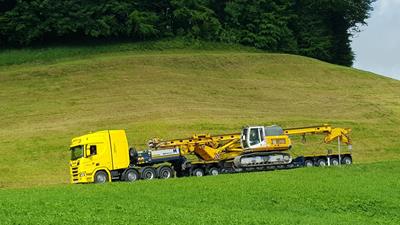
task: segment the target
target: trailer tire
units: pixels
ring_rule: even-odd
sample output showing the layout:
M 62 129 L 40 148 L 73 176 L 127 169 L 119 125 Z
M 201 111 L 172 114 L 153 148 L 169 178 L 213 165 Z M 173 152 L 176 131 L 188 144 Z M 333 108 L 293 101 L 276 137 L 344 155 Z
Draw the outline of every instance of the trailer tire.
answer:
M 193 170 L 192 173 L 193 176 L 201 177 L 204 176 L 204 170 L 201 168 L 197 168 Z
M 304 161 L 305 168 L 306 167 L 313 167 L 314 166 L 314 162 L 312 160 L 308 159 Z
M 209 169 L 208 172 L 209 175 L 216 176 L 220 174 L 220 170 L 218 168 L 214 167 L 213 167 Z
M 107 173 L 104 171 L 97 171 L 95 174 L 94 179 L 94 183 L 100 184 L 107 183 L 105 182 L 109 181 L 109 177 Z
M 169 166 L 162 166 L 157 168 L 157 177 L 161 179 L 168 179 L 173 177 L 173 169 Z
M 327 161 L 326 160 L 321 158 L 322 159 L 318 159 L 317 162 L 317 166 L 319 167 L 323 167 L 327 166 Z
M 156 178 L 156 170 L 152 167 L 143 167 L 140 172 L 141 178 L 145 180 L 151 180 L 155 178 Z
M 351 157 L 347 156 L 345 156 L 342 160 L 342 164 L 347 165 L 348 165 L 352 164 L 352 160 Z
M 333 166 L 338 166 L 339 164 L 339 160 L 336 158 L 331 158 L 330 160 L 330 164 Z
M 129 169 L 125 171 L 122 178 L 124 182 L 125 181 L 128 182 L 132 182 L 136 181 L 140 178 L 139 173 L 136 169 Z

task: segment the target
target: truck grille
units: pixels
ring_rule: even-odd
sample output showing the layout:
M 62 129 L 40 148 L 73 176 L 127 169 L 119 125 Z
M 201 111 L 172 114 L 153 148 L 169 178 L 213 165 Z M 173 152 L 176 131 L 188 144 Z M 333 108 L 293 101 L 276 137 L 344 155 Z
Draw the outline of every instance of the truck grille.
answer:
M 71 168 L 72 172 L 72 175 L 73 181 L 78 181 L 78 167 L 73 167 Z

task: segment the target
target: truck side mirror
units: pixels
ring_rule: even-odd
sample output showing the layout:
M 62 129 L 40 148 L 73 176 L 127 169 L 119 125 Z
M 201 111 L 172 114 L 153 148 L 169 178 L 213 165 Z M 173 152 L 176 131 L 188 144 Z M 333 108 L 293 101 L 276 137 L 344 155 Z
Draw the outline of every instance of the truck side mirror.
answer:
M 91 153 L 89 148 L 88 150 L 87 148 L 86 153 L 86 157 L 88 157 L 92 154 L 89 153 Z

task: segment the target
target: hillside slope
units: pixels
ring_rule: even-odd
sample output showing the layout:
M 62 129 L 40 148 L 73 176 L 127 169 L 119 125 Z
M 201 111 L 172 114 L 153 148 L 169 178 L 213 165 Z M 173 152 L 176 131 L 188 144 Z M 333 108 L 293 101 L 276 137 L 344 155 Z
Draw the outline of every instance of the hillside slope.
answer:
M 2 123 L 0 133 L 0 187 L 18 187 L 68 182 L 68 146 L 71 138 L 88 132 L 104 129 L 126 129 L 131 146 L 142 146 L 150 138 L 156 136 L 167 138 L 186 136 L 196 133 L 220 133 L 238 131 L 243 125 L 250 124 L 264 125 L 277 124 L 288 127 L 330 123 L 336 126 L 352 127 L 353 133 L 355 162 L 400 160 L 399 126 L 400 122 L 400 82 L 365 72 L 329 64 L 309 58 L 280 54 L 270 54 L 229 50 L 223 51 L 181 50 L 155 51 L 135 51 L 94 54 L 87 58 L 83 57 L 67 58 L 55 61 L 4 65 L 0 67 L 0 119 Z

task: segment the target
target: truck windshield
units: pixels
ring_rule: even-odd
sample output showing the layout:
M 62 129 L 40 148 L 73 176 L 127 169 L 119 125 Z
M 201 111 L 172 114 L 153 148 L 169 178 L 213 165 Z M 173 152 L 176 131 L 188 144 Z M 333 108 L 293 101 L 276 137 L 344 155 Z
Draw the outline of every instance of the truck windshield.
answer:
M 70 148 L 71 154 L 71 160 L 75 160 L 80 158 L 84 156 L 84 149 L 82 145 L 78 145 L 80 146 L 77 146 Z

